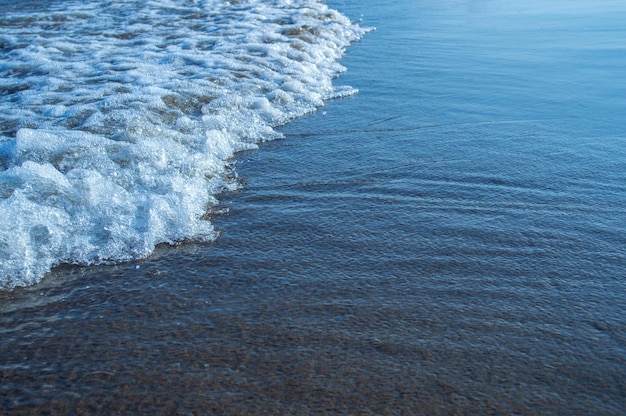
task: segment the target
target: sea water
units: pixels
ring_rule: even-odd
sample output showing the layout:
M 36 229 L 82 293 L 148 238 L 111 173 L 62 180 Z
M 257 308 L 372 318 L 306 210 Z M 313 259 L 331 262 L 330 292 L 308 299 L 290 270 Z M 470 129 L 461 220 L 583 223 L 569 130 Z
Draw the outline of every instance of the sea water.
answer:
M 6 288 L 37 283 L 53 265 L 116 262 L 148 256 L 157 244 L 187 241 L 210 241 L 217 235 L 205 216 L 216 203 L 215 194 L 238 186 L 235 172 L 229 169 L 234 153 L 256 147 L 257 143 L 281 137 L 274 128 L 321 106 L 325 100 L 354 94 L 354 88 L 333 86 L 331 81 L 345 69 L 337 63 L 345 47 L 365 33 L 356 25 L 319 2 L 297 1 L 69 1 L 2 3 L 0 18 L 0 205 L 0 286 Z
M 220 236 L 214 242 L 159 246 L 144 260 L 90 267 L 57 267 L 36 285 L 0 292 L 0 409 L 10 414 L 56 413 L 61 414 L 514 414 L 623 415 L 626 408 L 626 284 L 626 190 L 625 5 L 611 1 L 488 1 L 424 0 L 358 1 L 337 0 L 327 3 L 364 27 L 377 27 L 348 49 L 341 62 L 348 70 L 333 84 L 340 92 L 348 84 L 360 92 L 325 104 L 324 108 L 273 131 L 285 137 L 237 154 L 225 180 L 241 182 L 234 192 L 223 192 L 206 216 Z

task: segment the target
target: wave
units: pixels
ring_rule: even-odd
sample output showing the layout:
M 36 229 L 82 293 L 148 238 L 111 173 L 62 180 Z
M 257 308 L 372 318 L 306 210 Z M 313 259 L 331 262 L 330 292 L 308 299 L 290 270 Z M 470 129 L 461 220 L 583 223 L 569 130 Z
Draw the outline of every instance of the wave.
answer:
M 346 69 L 338 63 L 346 47 L 367 31 L 320 2 L 300 0 L 109 1 L 83 3 L 79 1 L 51 2 L 46 9 L 14 6 L 0 21 L 0 209 L 4 214 L 0 220 L 0 287 L 8 289 L 37 283 L 52 267 L 61 264 L 95 264 L 125 261 L 149 256 L 157 244 L 215 240 L 217 234 L 206 215 L 217 202 L 216 195 L 240 186 L 232 166 L 236 152 L 255 148 L 260 142 L 281 137 L 275 128 L 316 109 L 329 99 L 355 94 L 354 88 L 333 86 L 332 81 Z

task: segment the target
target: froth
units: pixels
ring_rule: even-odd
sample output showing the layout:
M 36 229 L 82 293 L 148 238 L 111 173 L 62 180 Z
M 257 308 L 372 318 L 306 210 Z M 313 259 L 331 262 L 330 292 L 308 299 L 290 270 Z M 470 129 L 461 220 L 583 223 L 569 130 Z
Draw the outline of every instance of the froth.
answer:
M 233 154 L 281 136 L 273 129 L 322 105 L 324 100 L 355 93 L 350 87 L 334 88 L 331 80 L 345 69 L 337 63 L 345 47 L 365 31 L 319 2 L 284 0 L 271 1 L 245 0 L 234 2 L 207 0 L 188 2 L 104 2 L 97 6 L 68 1 L 50 5 L 50 9 L 35 11 L 17 7 L 1 21 L 0 50 L 0 208 L 4 214 L 0 220 L 0 287 L 8 288 L 36 283 L 51 267 L 63 263 L 86 264 L 121 261 L 149 256 L 156 244 L 212 240 L 217 235 L 205 215 L 219 193 L 239 186 L 231 167 Z

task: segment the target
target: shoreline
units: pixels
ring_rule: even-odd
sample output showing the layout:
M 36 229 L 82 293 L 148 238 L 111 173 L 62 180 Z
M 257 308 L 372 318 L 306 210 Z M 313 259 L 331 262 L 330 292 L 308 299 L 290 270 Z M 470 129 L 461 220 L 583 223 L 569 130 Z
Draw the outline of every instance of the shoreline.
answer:
M 379 29 L 351 47 L 341 64 L 349 68 L 339 81 L 360 89 L 359 96 L 328 102 L 325 107 L 280 129 L 287 139 L 263 143 L 260 149 L 241 154 L 236 163 L 237 175 L 249 181 L 241 190 L 218 198 L 229 212 L 214 219 L 221 236 L 213 243 L 160 247 L 144 261 L 115 265 L 57 270 L 38 288 L 25 289 L 0 307 L 4 339 L 0 342 L 1 410 L 17 414 L 40 412 L 75 413 L 362 414 L 619 414 L 626 407 L 625 288 L 623 281 L 625 223 L 616 214 L 626 209 L 620 172 L 626 153 L 607 124 L 582 119 L 577 123 L 531 117 L 538 107 L 526 108 L 528 96 L 487 72 L 481 89 L 465 70 L 471 63 L 476 72 L 490 65 L 461 59 L 490 32 L 478 31 L 459 46 L 454 41 L 467 27 L 453 24 L 462 12 L 434 0 L 417 6 L 407 0 L 403 15 L 396 18 L 394 7 L 373 2 L 344 7 L 353 11 L 367 7 Z M 550 100 L 545 112 L 570 114 L 568 104 Z M 543 106 L 550 92 L 531 90 Z M 481 49 L 488 64 L 501 55 Z M 419 46 L 403 52 L 393 42 Z

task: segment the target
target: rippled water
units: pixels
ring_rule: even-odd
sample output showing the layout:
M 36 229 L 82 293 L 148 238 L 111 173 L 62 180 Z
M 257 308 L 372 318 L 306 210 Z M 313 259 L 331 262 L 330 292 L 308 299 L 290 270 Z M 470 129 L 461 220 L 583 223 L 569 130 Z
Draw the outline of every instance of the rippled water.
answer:
M 626 409 L 626 286 L 626 146 L 624 112 L 624 6 L 617 2 L 541 2 L 433 1 L 351 2 L 340 0 L 331 5 L 376 30 L 350 49 L 342 63 L 349 71 L 338 81 L 361 89 L 359 95 L 330 103 L 318 112 L 281 128 L 286 138 L 238 155 L 235 171 L 249 182 L 242 189 L 219 198 L 229 213 L 211 218 L 221 234 L 214 244 L 161 247 L 146 261 L 115 266 L 57 269 L 35 287 L 2 293 L 1 406 L 12 415 L 37 412 L 211 414 L 623 414 Z

